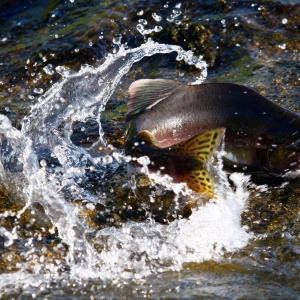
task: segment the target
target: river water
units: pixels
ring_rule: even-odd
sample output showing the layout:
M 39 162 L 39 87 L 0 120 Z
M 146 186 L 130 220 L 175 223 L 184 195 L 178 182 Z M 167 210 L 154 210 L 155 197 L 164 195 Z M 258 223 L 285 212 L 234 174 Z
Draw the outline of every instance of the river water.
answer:
M 182 184 L 173 184 L 169 179 L 147 174 L 134 176 L 128 164 L 131 158 L 124 155 L 123 145 L 124 141 L 127 90 L 132 81 L 142 78 L 165 78 L 188 82 L 234 82 L 251 87 L 283 106 L 299 112 L 300 4 L 296 1 L 122 1 L 15 1 L 5 0 L 0 3 L 0 137 L 1 143 L 0 186 L 0 296 L 5 299 L 50 299 L 54 298 L 71 299 L 175 298 L 190 299 L 298 299 L 300 266 L 299 180 L 261 178 L 235 172 L 229 176 L 223 172 L 221 160 L 217 159 L 210 168 L 217 180 L 216 199 L 209 200 L 194 194 Z M 191 201 L 198 204 L 192 209 L 186 204 Z

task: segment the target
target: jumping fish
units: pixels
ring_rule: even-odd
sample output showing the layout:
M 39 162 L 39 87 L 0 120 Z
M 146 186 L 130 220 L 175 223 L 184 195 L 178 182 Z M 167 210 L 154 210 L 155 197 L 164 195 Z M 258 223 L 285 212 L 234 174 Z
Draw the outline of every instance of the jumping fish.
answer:
M 213 196 L 213 186 L 206 165 L 208 161 L 223 141 L 225 153 L 223 157 L 225 169 L 252 173 L 265 174 L 273 176 L 296 176 L 300 174 L 300 115 L 281 107 L 248 87 L 227 83 L 208 83 L 196 85 L 184 85 L 177 81 L 158 79 L 143 79 L 133 82 L 129 88 L 129 99 L 126 120 L 130 122 L 125 139 L 125 149 L 126 153 L 136 157 L 147 155 L 151 162 L 149 166 L 150 170 L 157 171 L 170 175 L 177 182 L 185 182 L 193 190 Z

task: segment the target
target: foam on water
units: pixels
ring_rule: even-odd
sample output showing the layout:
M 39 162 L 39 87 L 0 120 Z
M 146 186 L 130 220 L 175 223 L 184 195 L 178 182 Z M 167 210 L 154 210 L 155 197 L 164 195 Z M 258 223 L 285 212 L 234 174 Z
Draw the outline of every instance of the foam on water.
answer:
M 218 195 L 218 199 L 194 210 L 190 218 L 175 221 L 167 226 L 150 221 L 141 223 L 129 222 L 121 228 L 109 228 L 99 231 L 96 238 L 105 246 L 99 257 L 100 266 L 98 275 L 103 279 L 118 280 L 132 278 L 140 280 L 145 280 L 147 276 L 169 270 L 178 271 L 183 267 L 185 263 L 194 262 L 198 263 L 212 259 L 219 260 L 224 253 L 235 251 L 246 245 L 251 235 L 241 226 L 240 216 L 245 207 L 248 195 L 246 191 L 246 185 L 249 178 L 237 173 L 232 175 L 231 180 L 236 184 L 236 191 L 226 188 Z
M 159 44 L 149 41 L 140 47 L 126 50 L 121 44 L 119 52 L 109 55 L 100 67 L 83 66 L 79 72 L 74 74 L 63 73 L 63 79 L 42 96 L 23 122 L 22 131 L 14 129 L 6 117 L 0 115 L 1 151 L 1 181 L 7 190 L 14 190 L 14 186 L 18 187 L 16 193 L 24 208 L 19 215 L 36 203 L 42 204 L 45 215 L 57 229 L 61 242 L 69 246 L 65 257 L 50 264 L 39 251 L 34 250 L 30 241 L 25 246 L 27 250 L 22 254 L 27 262 L 19 262 L 17 271 L 9 275 L 4 274 L 0 275 L 1 287 L 16 284 L 16 277 L 20 287 L 25 284 L 34 287 L 41 286 L 48 280 L 60 280 L 63 265 L 67 265 L 69 269 L 68 276 L 75 278 L 100 278 L 104 280 L 144 280 L 148 275 L 169 270 L 180 270 L 187 262 L 200 262 L 210 259 L 220 259 L 225 252 L 234 251 L 246 245 L 250 236 L 240 223 L 241 213 L 246 205 L 248 195 L 245 185 L 248 179 L 240 174 L 233 175 L 231 179 L 236 185 L 235 192 L 230 188 L 224 175 L 217 192 L 217 199 L 194 209 L 190 218 L 175 221 L 168 226 L 159 224 L 151 220 L 137 223 L 131 221 L 123 224 L 122 228 L 106 228 L 95 233 L 95 237 L 87 239 L 86 235 L 92 230 L 79 218 L 76 206 L 65 198 L 62 191 L 65 190 L 90 203 L 100 202 L 96 195 L 92 194 L 81 184 L 86 175 L 85 169 L 92 166 L 99 174 L 99 178 L 104 179 L 108 171 L 128 161 L 116 149 L 112 156 L 91 155 L 89 150 L 74 145 L 71 141 L 72 125 L 74 121 L 90 118 L 98 121 L 107 102 L 123 76 L 129 71 L 133 64 L 148 56 L 177 52 L 177 59 L 196 66 L 202 72 L 195 83 L 200 83 L 206 78 L 207 64 L 200 58 L 194 57 L 192 52 L 187 52 L 178 46 Z M 17 231 L 1 228 L 0 233 L 6 238 L 6 245 L 10 245 L 19 238 Z M 182 192 L 182 187 L 166 181 L 165 188 L 174 190 L 176 194 Z M 103 131 L 99 123 L 99 133 L 104 146 Z M 52 172 L 47 171 L 47 164 L 51 164 Z M 99 253 L 94 249 L 100 245 L 102 249 Z M 41 280 L 36 281 L 37 274 Z

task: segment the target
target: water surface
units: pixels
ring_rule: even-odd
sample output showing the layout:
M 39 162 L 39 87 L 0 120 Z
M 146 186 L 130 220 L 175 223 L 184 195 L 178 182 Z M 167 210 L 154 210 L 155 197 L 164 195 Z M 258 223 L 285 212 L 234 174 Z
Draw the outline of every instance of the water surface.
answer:
M 91 298 L 135 298 L 240 299 L 297 299 L 300 290 L 299 281 L 299 180 L 266 180 L 235 173 L 228 179 L 218 163 L 214 166 L 219 182 L 216 201 L 197 198 L 199 206 L 190 210 L 183 205 L 192 196 L 185 188 L 157 178 L 131 177 L 127 171 L 128 163 L 123 151 L 127 90 L 131 82 L 140 78 L 165 78 L 183 81 L 232 82 L 250 86 L 279 104 L 295 111 L 299 110 L 299 40 L 300 6 L 296 1 L 186 1 L 181 3 L 169 1 L 48 1 L 4 1 L 0 6 L 0 121 L 1 143 L 0 293 L 3 298 Z M 146 42 L 149 38 L 158 43 Z

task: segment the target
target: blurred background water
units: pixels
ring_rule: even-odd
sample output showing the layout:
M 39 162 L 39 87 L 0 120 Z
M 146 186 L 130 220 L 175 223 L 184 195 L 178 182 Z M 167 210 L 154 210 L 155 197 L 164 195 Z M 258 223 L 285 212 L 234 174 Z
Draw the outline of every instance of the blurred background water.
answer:
M 105 298 L 256 299 L 298 299 L 300 264 L 299 180 L 262 179 L 240 175 L 231 178 L 232 186 L 224 187 L 218 203 L 210 202 L 193 210 L 183 207 L 179 213 L 172 210 L 172 203 L 178 201 L 178 195 L 172 189 L 149 183 L 147 176 L 133 179 L 128 175 L 123 155 L 127 90 L 132 81 L 142 78 L 166 78 L 189 82 L 195 81 L 201 72 L 195 66 L 176 60 L 177 53 L 146 55 L 130 69 L 116 68 L 112 61 L 109 74 L 123 70 L 125 74 L 115 87 L 106 86 L 112 94 L 106 106 L 92 93 L 93 74 L 104 74 L 100 69 L 105 60 L 112 59 L 109 53 L 117 55 L 121 42 L 128 51 L 145 44 L 149 38 L 162 44 L 177 45 L 202 57 L 207 64 L 206 82 L 229 82 L 242 84 L 253 88 L 280 105 L 299 112 L 300 53 L 300 1 L 227 1 L 223 0 L 195 1 L 59 1 L 24 1 L 2 0 L 0 4 L 0 69 L 1 161 L 0 210 L 0 294 L 2 298 L 77 298 L 82 299 Z M 91 76 L 84 81 L 86 98 L 95 98 L 91 105 L 95 112 L 86 117 L 90 99 L 66 100 L 68 107 L 56 106 L 55 98 L 65 82 L 70 96 L 82 74 Z M 43 144 L 41 131 L 51 131 L 46 122 L 51 117 L 61 121 L 53 148 L 42 150 L 36 146 Z M 101 149 L 96 151 L 91 146 L 100 139 Z M 71 136 L 61 138 L 66 132 Z M 82 108 L 75 106 L 82 102 Z

